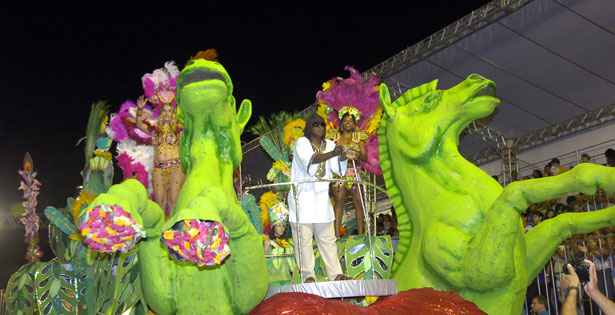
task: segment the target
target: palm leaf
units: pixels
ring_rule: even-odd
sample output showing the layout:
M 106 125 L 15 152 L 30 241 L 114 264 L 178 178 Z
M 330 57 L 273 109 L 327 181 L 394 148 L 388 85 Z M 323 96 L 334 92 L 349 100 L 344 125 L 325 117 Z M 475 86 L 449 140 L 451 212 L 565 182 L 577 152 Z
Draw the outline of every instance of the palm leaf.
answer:
M 85 147 L 84 151 L 85 157 L 85 169 L 87 169 L 89 164 L 89 160 L 94 153 L 96 141 L 101 133 L 101 125 L 103 121 L 107 115 L 109 106 L 105 101 L 98 101 L 93 103 L 91 109 L 88 121 L 86 128 L 85 141 Z
M 84 305 L 80 305 L 77 299 L 79 295 L 77 291 L 79 286 L 73 271 L 63 267 L 59 260 L 56 258 L 48 262 L 39 262 L 26 265 L 20 269 L 17 273 L 13 274 L 7 287 L 7 309 L 10 314 L 38 314 L 47 315 L 56 314 L 60 315 L 79 314 L 85 310 Z
M 45 215 L 53 225 L 54 225 L 67 235 L 69 235 L 77 232 L 77 229 L 70 219 L 60 211 L 54 207 L 48 206 L 44 211 Z
M 11 275 L 6 287 L 5 296 L 7 314 L 34 314 L 35 306 L 33 280 L 30 270 L 33 268 L 34 264 L 28 264 L 21 267 L 18 271 Z
M 97 313 L 110 314 L 122 313 L 136 305 L 142 297 L 140 287 L 136 282 L 139 282 L 138 273 L 136 251 L 126 253 L 118 253 L 111 255 L 100 255 L 95 260 L 93 266 L 93 271 L 90 276 L 92 290 L 88 292 L 93 302 L 94 307 Z
M 288 159 L 283 153 L 279 147 L 273 142 L 271 138 L 267 135 L 260 138 L 259 142 L 261 146 L 274 161 L 279 160 L 286 160 Z
M 242 196 L 242 200 L 240 201 L 242 209 L 245 211 L 249 219 L 256 229 L 258 233 L 263 234 L 263 229 L 260 212 L 260 208 L 257 204 L 256 199 L 252 194 L 247 193 Z
M 258 120 L 249 128 L 249 132 L 256 136 L 262 136 L 270 132 L 272 128 L 272 127 L 267 120 L 263 116 L 259 116 Z
M 56 258 L 40 266 L 35 274 L 35 291 L 37 299 L 38 309 L 40 313 L 45 315 L 58 314 L 79 314 L 79 302 L 77 299 L 78 295 L 75 288 L 77 288 L 74 276 L 71 271 L 67 270 L 62 266 Z

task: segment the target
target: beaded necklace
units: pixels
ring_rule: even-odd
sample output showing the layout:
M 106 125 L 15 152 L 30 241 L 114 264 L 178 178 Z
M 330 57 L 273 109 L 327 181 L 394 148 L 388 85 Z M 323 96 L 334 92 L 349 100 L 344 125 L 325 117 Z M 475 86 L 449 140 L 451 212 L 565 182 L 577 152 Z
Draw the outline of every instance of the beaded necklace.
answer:
M 325 161 L 318 163 L 318 167 L 316 171 L 315 175 L 318 179 L 322 179 L 325 175 Z M 320 154 L 322 152 L 326 149 L 326 142 L 323 138 L 321 141 L 320 147 L 315 146 L 310 140 L 310 143 L 314 151 L 314 155 Z

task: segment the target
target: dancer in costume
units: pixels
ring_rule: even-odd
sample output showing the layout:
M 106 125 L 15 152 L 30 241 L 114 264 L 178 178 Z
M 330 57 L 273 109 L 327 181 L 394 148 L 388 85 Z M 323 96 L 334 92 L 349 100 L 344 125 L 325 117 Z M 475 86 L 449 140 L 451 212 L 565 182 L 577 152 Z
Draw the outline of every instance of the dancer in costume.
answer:
M 378 148 L 375 133 L 383 110 L 379 106 L 379 102 L 377 90 L 378 78 L 373 76 L 367 80 L 363 79 L 358 71 L 350 67 L 345 67 L 352 75 L 347 79 L 335 78 L 324 83 L 322 90 L 317 93 L 317 98 L 321 106 L 326 108 L 323 112 L 329 112 L 328 119 L 332 130 L 326 135 L 339 146 L 343 147 L 348 153 L 348 166 L 343 173 L 346 181 L 334 185 L 335 232 L 338 238 L 341 230 L 344 204 L 349 194 L 352 196 L 353 203 L 357 225 L 357 232 L 362 235 L 365 231 L 365 222 L 361 188 L 357 181 L 360 177 L 362 168 L 374 173 L 380 173 L 377 152 Z M 369 150 L 373 154 L 368 154 Z
M 287 231 L 288 217 L 288 210 L 284 202 L 278 200 L 275 204 L 268 209 L 270 225 L 270 233 L 265 248 L 265 253 L 272 256 L 267 261 L 267 265 L 269 273 L 270 285 L 276 286 L 289 284 L 293 282 L 298 282 L 299 274 L 297 265 L 293 258 L 294 248 L 292 240 L 288 239 Z
M 119 111 L 112 116 L 107 133 L 117 144 L 117 163 L 122 171 L 124 179 L 136 177 L 147 188 L 149 193 L 153 193 L 154 148 L 152 141 L 156 128 L 158 118 L 166 100 L 176 107 L 173 101 L 176 91 L 176 82 L 179 72 L 173 61 L 165 62 L 164 67 L 155 70 L 151 73 L 147 73 L 141 78 L 144 94 L 135 103 L 129 100 L 123 103 Z
M 333 178 L 333 172 L 340 173 L 339 167 L 347 162 L 339 160 L 342 153 L 342 147 L 336 145 L 331 141 L 324 138 L 326 127 L 324 120 L 320 116 L 313 115 L 307 121 L 304 137 L 299 138 L 295 143 L 293 151 L 293 159 L 291 167 L 291 181 L 295 183 L 288 196 L 289 216 L 294 243 L 297 247 L 295 255 L 299 264 L 302 278 L 304 282 L 315 282 L 314 265 L 314 254 L 312 242 L 312 237 L 316 238 L 319 251 L 323 259 L 329 280 L 345 280 L 341 267 L 337 254 L 337 248 L 333 222 L 334 220 L 333 209 L 329 197 L 329 182 L 318 182 L 300 183 L 307 181 L 325 180 Z
M 334 184 L 334 191 L 335 203 L 334 207 L 335 213 L 335 221 L 336 235 L 339 236 L 342 220 L 344 203 L 349 193 L 351 194 L 356 218 L 358 235 L 365 233 L 364 211 L 359 190 L 361 189 L 355 180 L 359 174 L 357 167 L 361 165 L 361 162 L 366 160 L 365 142 L 367 135 L 357 129 L 356 124 L 359 115 L 357 111 L 352 111 L 350 106 L 342 108 L 339 113 L 339 117 L 341 121 L 340 131 L 336 140 L 336 145 L 341 146 L 348 152 L 348 166 L 345 171 L 343 176 L 346 181 Z
M 176 117 L 176 112 L 172 104 L 174 94 L 163 94 L 159 96 L 163 104 L 153 139 L 154 149 L 154 161 L 153 178 L 152 182 L 154 191 L 154 199 L 164 210 L 167 217 L 171 215 L 181 188 L 185 177 L 181 167 L 180 156 L 179 141 L 181 134 L 181 127 Z

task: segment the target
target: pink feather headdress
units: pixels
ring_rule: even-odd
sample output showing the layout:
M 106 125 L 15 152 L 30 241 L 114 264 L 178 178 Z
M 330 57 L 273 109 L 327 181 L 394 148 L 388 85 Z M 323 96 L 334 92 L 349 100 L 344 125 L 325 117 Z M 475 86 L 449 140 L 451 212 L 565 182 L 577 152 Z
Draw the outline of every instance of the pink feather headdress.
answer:
M 380 80 L 376 75 L 372 75 L 365 81 L 359 72 L 350 66 L 346 66 L 344 69 L 350 72 L 350 77 L 344 79 L 339 77 L 329 80 L 323 84 L 323 89 L 317 92 L 316 97 L 320 104 L 324 104 L 335 111 L 329 112 L 329 121 L 334 123 L 335 126 L 339 126 L 340 119 L 347 113 L 353 115 L 357 121 L 360 129 L 365 130 L 370 119 L 377 111 L 379 104 L 378 85 Z
M 176 90 L 176 81 L 180 71 L 172 60 L 165 63 L 164 67 L 157 69 L 151 73 L 146 73 L 142 78 L 142 83 L 144 94 L 152 104 L 154 104 L 157 109 L 161 104 L 160 99 L 161 97 L 167 99 L 170 97 L 174 97 Z

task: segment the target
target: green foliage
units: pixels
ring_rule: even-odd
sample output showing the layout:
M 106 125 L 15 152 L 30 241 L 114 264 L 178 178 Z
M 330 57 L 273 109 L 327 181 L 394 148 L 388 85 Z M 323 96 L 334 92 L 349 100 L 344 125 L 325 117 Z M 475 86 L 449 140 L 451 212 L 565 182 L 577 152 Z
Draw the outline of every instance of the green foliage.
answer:
M 269 135 L 265 135 L 265 136 L 260 137 L 259 142 L 261 146 L 269 155 L 274 161 L 279 160 L 288 161 L 288 156 L 287 152 L 285 152 L 284 148 L 277 145 L 272 140 Z
M 75 233 L 77 233 L 77 229 L 70 218 L 60 211 L 54 207 L 48 206 L 44 211 L 45 215 L 51 223 L 57 227 L 63 232 L 68 235 Z
M 142 296 L 137 264 L 138 259 L 135 251 L 127 253 L 118 253 L 111 255 L 101 254 L 97 254 L 91 272 L 89 281 L 91 290 L 88 294 L 94 297 L 94 302 L 95 309 L 106 314 L 121 314 L 133 307 L 141 300 Z
M 283 140 L 284 133 L 283 128 L 289 121 L 301 117 L 300 113 L 290 113 L 283 111 L 272 114 L 268 119 L 261 116 L 258 119 L 249 129 L 250 133 L 251 133 L 262 138 L 268 137 L 269 139 L 264 146 L 261 140 L 261 144 L 273 160 L 278 160 L 281 158 L 275 158 L 270 151 L 279 157 L 279 154 L 272 151 L 272 146 L 275 146 L 282 155 L 286 156 L 285 160 L 288 160 L 288 150 L 285 146 Z
M 32 273 L 29 271 L 36 268 L 36 264 L 28 264 L 23 266 L 16 272 L 12 275 L 7 284 L 5 294 L 7 312 L 13 314 L 34 314 L 35 306 L 34 284 Z
M 47 207 L 44 212 L 49 221 L 49 240 L 51 249 L 57 257 L 47 262 L 38 262 L 25 265 L 12 275 L 8 283 L 6 293 L 7 309 L 9 314 L 89 314 L 93 315 L 104 314 L 121 314 L 139 304 L 137 314 L 147 314 L 145 303 L 139 303 L 143 299 L 138 273 L 136 252 L 110 255 L 98 254 L 86 247 L 79 238 L 78 229 L 73 222 L 71 210 L 75 201 L 73 198 L 67 198 L 66 208 Z M 100 127 L 107 114 L 107 105 L 103 102 L 97 102 L 92 105 L 86 133 L 84 179 L 84 187 L 89 187 L 91 192 L 95 194 L 107 190 L 111 180 L 105 178 L 108 185 L 102 183 L 102 178 L 109 174 L 92 174 L 89 169 L 89 159 L 93 154 L 97 140 L 101 132 Z M 15 207 L 15 213 L 19 215 L 24 207 L 20 204 Z
M 10 314 L 35 314 L 53 315 L 57 314 L 62 315 L 85 313 L 86 308 L 85 305 L 80 305 L 78 298 L 80 294 L 79 289 L 80 278 L 78 273 L 73 270 L 72 265 L 68 264 L 60 264 L 59 259 L 54 259 L 48 262 L 38 262 L 24 266 L 12 276 L 8 283 L 6 292 L 7 310 Z
M 67 204 L 65 208 L 57 209 L 54 213 L 54 219 L 50 219 L 51 224 L 49 224 L 49 238 L 50 246 L 54 254 L 60 259 L 65 262 L 70 262 L 78 266 L 86 263 L 86 258 L 90 250 L 78 239 L 70 239 L 68 235 L 79 232 L 72 222 L 72 215 L 68 209 L 72 209 L 74 202 L 74 198 L 67 198 Z M 67 233 L 57 224 L 68 224 L 69 222 L 74 228 L 74 232 Z M 47 215 L 47 208 L 46 210 L 46 217 Z M 65 226 L 64 229 L 68 229 Z M 64 218 L 59 218 L 61 216 Z
M 96 141 L 101 133 L 100 131 L 101 125 L 103 121 L 107 115 L 109 106 L 105 101 L 98 101 L 93 103 L 91 109 L 86 129 L 85 142 L 86 140 L 84 152 L 85 156 L 85 165 L 84 169 L 88 169 L 89 161 L 93 154 L 95 149 Z
M 263 234 L 263 228 L 261 219 L 260 214 L 260 209 L 256 201 L 256 199 L 252 194 L 247 193 L 242 196 L 242 198 L 240 202 L 242 209 L 245 211 L 252 224 L 253 224 L 259 234 Z
M 370 243 L 366 236 L 362 235 L 355 235 L 347 239 L 341 256 L 344 263 L 344 270 L 346 275 L 354 279 L 388 279 L 390 276 L 390 271 L 393 259 L 393 248 L 390 236 L 378 236 L 373 238 L 371 243 L 374 251 L 370 251 Z
M 25 265 L 12 275 L 8 283 L 6 293 L 7 309 L 10 314 L 42 314 L 46 315 L 91 314 L 121 314 L 137 305 L 142 298 L 138 269 L 136 268 L 137 258 L 133 252 L 128 254 L 99 255 L 95 258 L 92 267 L 84 264 L 74 264 L 55 258 L 48 262 L 41 262 Z

